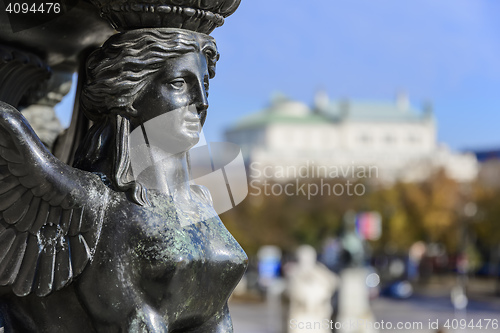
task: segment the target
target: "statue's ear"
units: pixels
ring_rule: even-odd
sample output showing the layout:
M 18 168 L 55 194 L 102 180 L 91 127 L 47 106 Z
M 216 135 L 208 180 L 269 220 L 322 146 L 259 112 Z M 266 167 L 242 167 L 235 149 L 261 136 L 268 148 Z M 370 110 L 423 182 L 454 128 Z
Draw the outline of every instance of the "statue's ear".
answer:
M 130 105 L 125 105 L 121 107 L 114 107 L 110 109 L 110 113 L 115 115 L 119 115 L 128 119 L 137 117 L 139 115 L 137 110 L 133 106 L 129 104 Z
M 138 110 L 134 108 L 132 104 L 131 104 L 126 107 L 126 114 L 130 116 L 128 117 L 138 117 L 139 115 L 139 114 Z

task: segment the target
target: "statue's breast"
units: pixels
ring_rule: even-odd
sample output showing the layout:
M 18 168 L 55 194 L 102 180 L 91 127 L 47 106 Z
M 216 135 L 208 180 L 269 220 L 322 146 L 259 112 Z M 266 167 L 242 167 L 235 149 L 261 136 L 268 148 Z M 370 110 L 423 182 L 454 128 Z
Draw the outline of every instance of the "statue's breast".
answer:
M 131 239 L 132 254 L 136 263 L 133 267 L 140 267 L 141 286 L 147 295 L 166 316 L 170 322 L 181 321 L 205 321 L 222 307 L 246 269 L 247 257 L 241 247 L 227 230 L 213 210 L 201 202 L 194 202 L 191 208 L 182 210 L 169 200 L 152 196 L 153 208 L 147 208 L 139 215 L 144 218 L 135 224 L 137 229 Z

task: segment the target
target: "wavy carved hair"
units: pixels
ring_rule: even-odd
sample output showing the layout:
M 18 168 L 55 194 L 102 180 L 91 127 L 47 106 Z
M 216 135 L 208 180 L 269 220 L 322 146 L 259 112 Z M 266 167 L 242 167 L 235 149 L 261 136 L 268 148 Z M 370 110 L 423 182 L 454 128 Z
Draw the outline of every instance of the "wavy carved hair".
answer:
M 137 116 L 141 110 L 136 110 L 133 106 L 134 101 L 151 81 L 157 71 L 164 67 L 167 60 L 192 52 L 202 52 L 206 58 L 210 78 L 215 77 L 215 68 L 219 55 L 214 39 L 207 35 L 185 30 L 169 29 L 140 29 L 114 35 L 100 48 L 93 52 L 87 60 L 87 78 L 84 84 L 81 97 L 81 106 L 86 116 L 94 122 L 75 155 L 75 167 L 92 172 L 100 173 L 105 183 L 115 190 L 126 192 L 131 200 L 140 205 L 149 205 L 146 190 L 141 184 L 135 181 L 131 166 L 129 145 L 130 119 Z M 108 163 L 111 155 L 112 163 Z

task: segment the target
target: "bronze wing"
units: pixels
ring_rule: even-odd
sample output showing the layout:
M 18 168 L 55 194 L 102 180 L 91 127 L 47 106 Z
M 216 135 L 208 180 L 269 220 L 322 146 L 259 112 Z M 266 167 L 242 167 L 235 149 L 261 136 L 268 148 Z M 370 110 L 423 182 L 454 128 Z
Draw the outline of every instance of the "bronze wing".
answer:
M 80 274 L 93 256 L 101 230 L 104 210 L 108 200 L 109 190 L 96 175 L 73 168 L 65 164 L 52 155 L 41 142 L 20 112 L 8 104 L 0 101 L 0 286 L 11 286 L 13 292 L 19 296 L 25 296 L 33 292 L 39 296 L 45 296 L 68 285 L 74 277 Z

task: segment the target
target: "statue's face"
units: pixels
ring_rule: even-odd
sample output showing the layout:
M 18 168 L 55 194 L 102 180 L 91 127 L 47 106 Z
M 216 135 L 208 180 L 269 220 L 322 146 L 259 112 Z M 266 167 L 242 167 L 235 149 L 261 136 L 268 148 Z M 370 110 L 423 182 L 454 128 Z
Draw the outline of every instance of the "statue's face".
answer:
M 143 124 L 151 144 L 157 145 L 162 143 L 162 148 L 174 153 L 188 150 L 198 142 L 202 124 L 201 114 L 205 114 L 208 107 L 207 97 L 208 93 L 209 75 L 205 56 L 199 52 L 193 52 L 167 60 L 164 67 L 155 74 L 150 82 L 145 88 L 141 96 L 137 98 L 133 105 L 139 116 L 131 121 L 132 130 Z

